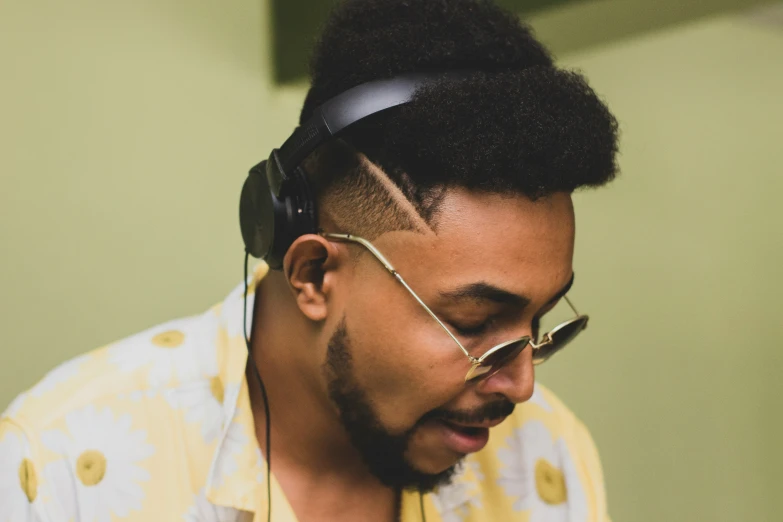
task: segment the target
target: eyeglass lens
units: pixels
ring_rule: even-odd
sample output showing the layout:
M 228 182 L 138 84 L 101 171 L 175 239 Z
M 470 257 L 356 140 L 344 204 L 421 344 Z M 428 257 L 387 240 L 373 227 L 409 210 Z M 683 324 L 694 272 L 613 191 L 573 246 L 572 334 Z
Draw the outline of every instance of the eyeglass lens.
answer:
M 586 326 L 588 318 L 584 315 L 573 320 L 563 323 L 547 334 L 551 342 L 545 344 L 533 352 L 533 365 L 541 364 L 573 340 Z M 481 365 L 475 368 L 468 381 L 489 377 L 501 369 L 504 365 L 518 356 L 527 345 L 528 339 L 524 339 L 509 344 L 497 350 L 483 360 Z
M 533 365 L 541 364 L 569 343 L 586 327 L 588 318 L 585 315 L 577 318 L 560 325 L 547 334 L 551 342 L 543 345 L 533 352 Z
M 467 381 L 472 381 L 481 378 L 485 378 L 495 373 L 507 363 L 521 353 L 530 340 L 528 338 L 524 338 L 516 342 L 511 343 L 497 350 L 483 360 L 481 365 L 475 368 L 471 376 Z

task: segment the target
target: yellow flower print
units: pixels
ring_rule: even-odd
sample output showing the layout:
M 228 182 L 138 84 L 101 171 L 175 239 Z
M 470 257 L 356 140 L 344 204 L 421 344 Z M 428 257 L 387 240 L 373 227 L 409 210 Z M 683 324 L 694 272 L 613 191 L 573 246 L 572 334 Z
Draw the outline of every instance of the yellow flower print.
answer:
M 30 458 L 26 440 L 19 434 L 13 431 L 8 431 L 0 436 L 0 522 L 26 520 L 32 504 L 37 504 L 39 497 L 39 474 Z
M 462 462 L 460 471 L 454 476 L 449 484 L 439 487 L 433 494 L 432 499 L 440 515 L 443 522 L 461 522 L 468 519 L 472 512 L 482 507 L 481 496 L 477 482 L 484 480 L 479 464 L 468 459 Z
M 106 457 L 100 451 L 94 450 L 87 450 L 78 457 L 75 468 L 77 478 L 86 486 L 94 486 L 100 483 L 105 476 L 107 463 Z
M 557 468 L 544 458 L 540 458 L 535 465 L 535 480 L 537 493 L 542 500 L 548 504 L 553 505 L 557 505 L 566 502 L 567 498 L 567 490 L 565 484 L 565 478 L 563 472 Z
M 50 481 L 56 497 L 62 501 L 65 519 L 75 519 L 78 513 L 80 522 L 106 521 L 113 517 L 125 517 L 132 511 L 142 510 L 145 496 L 141 483 L 150 480 L 150 475 L 144 466 L 144 461 L 154 453 L 154 448 L 146 442 L 146 433 L 142 430 L 133 430 L 130 414 L 116 417 L 109 408 L 98 410 L 92 405 L 70 412 L 65 417 L 66 431 L 52 430 L 43 432 L 41 438 L 44 445 L 51 451 L 60 454 L 61 458 L 46 464 L 45 474 Z M 75 504 L 72 488 L 76 488 L 79 505 Z
M 519 511 L 529 511 L 529 522 L 548 522 L 554 520 L 568 520 L 572 522 L 586 521 L 588 514 L 587 502 L 584 490 L 567 446 L 562 439 L 554 440 L 551 433 L 541 421 L 533 420 L 514 430 L 511 436 L 506 439 L 506 447 L 498 450 L 497 456 L 499 461 L 503 463 L 499 473 L 498 483 L 513 500 L 513 509 Z
M 217 318 L 210 312 L 203 316 L 199 316 L 172 321 L 128 338 L 112 345 L 109 349 L 109 360 L 125 372 L 146 371 L 148 382 L 151 387 L 160 387 L 168 385 L 175 376 L 181 382 L 193 381 L 208 375 L 218 374 L 214 345 L 217 337 Z
M 164 348 L 175 348 L 181 345 L 185 338 L 185 334 L 178 330 L 167 330 L 152 337 L 151 341 L 153 345 Z
M 34 502 L 37 496 L 37 475 L 34 467 L 30 459 L 24 458 L 20 464 L 19 469 L 19 476 L 20 486 L 24 493 L 30 503 Z
M 201 433 L 205 442 L 211 443 L 219 436 L 227 418 L 226 407 L 234 403 L 240 391 L 240 384 L 233 384 L 225 387 L 218 376 L 214 376 L 208 379 L 203 379 L 172 391 L 167 397 L 170 405 L 174 408 L 185 410 L 185 421 L 189 423 L 199 423 L 201 427 Z

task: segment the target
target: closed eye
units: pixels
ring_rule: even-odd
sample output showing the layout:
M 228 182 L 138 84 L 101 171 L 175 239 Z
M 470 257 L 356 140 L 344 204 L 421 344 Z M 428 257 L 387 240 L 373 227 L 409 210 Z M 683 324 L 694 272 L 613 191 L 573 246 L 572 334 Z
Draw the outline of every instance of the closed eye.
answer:
M 486 333 L 492 325 L 494 321 L 491 319 L 474 326 L 458 325 L 453 323 L 449 323 L 459 335 L 465 337 L 477 337 Z M 539 315 L 535 316 L 532 320 L 531 329 L 532 339 L 536 342 L 538 342 L 540 331 L 541 318 L 554 308 L 555 303 L 549 306 Z
M 485 322 L 475 326 L 460 326 L 452 324 L 457 333 L 461 336 L 468 337 L 475 337 L 484 334 L 487 330 L 489 324 Z

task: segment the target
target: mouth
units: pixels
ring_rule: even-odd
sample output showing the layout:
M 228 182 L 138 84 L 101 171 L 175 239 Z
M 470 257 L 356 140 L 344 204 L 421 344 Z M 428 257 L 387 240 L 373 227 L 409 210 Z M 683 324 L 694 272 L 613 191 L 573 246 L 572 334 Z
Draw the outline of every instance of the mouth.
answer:
M 445 446 L 455 453 L 463 455 L 476 452 L 484 448 L 488 442 L 489 436 L 489 428 L 493 427 L 501 423 L 506 418 L 501 418 L 493 421 L 465 424 L 442 420 L 437 420 L 436 423 L 440 430 Z

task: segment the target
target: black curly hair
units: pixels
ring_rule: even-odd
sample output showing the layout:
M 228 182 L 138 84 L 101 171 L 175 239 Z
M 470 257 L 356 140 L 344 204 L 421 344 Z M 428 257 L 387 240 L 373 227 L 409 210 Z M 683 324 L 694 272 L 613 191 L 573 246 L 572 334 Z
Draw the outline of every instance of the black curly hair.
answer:
M 559 69 L 546 49 L 518 17 L 487 0 L 344 0 L 336 6 L 326 23 L 311 60 L 311 84 L 299 120 L 303 123 L 318 105 L 349 88 L 365 82 L 411 72 L 470 71 L 465 79 L 454 82 L 440 82 L 418 91 L 411 103 L 389 110 L 355 124 L 343 136 L 310 156 L 304 168 L 312 173 L 333 218 L 348 227 L 363 222 L 363 233 L 373 237 L 389 227 L 414 228 L 396 203 L 400 199 L 387 195 L 378 175 L 387 177 L 426 223 L 431 223 L 445 188 L 456 186 L 499 193 L 524 195 L 533 200 L 557 192 L 572 192 L 581 187 L 602 186 L 617 174 L 618 123 L 581 74 Z

